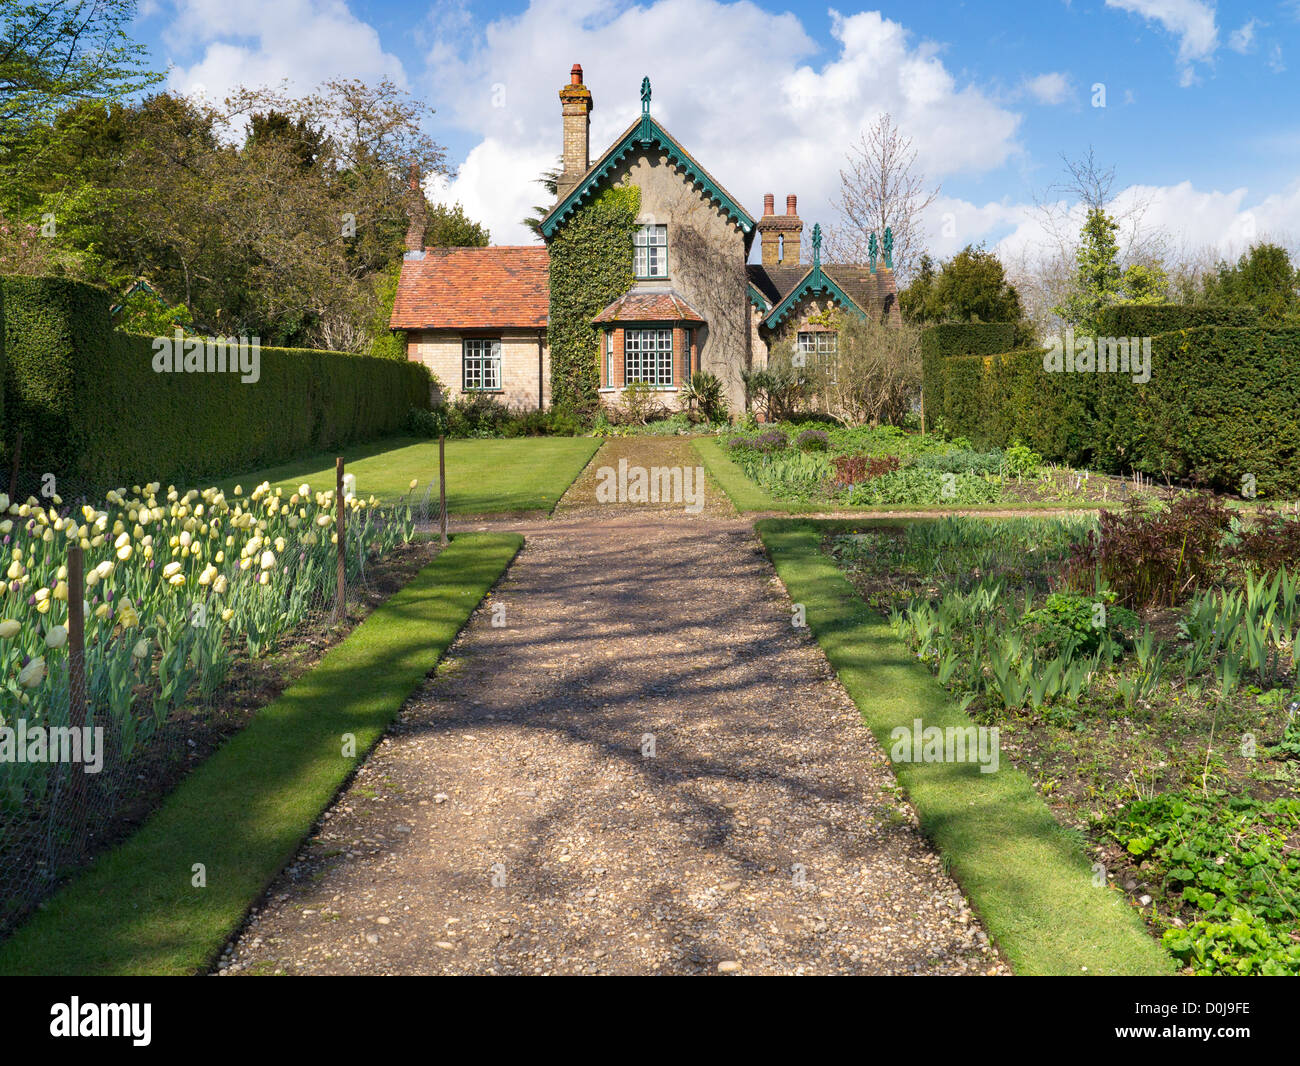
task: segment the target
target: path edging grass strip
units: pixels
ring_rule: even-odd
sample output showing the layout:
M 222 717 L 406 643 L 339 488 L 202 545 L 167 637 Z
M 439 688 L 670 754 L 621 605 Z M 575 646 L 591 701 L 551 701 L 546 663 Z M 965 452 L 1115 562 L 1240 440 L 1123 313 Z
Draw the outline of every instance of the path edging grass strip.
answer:
M 323 810 L 387 728 L 406 699 L 429 672 L 524 543 L 518 534 L 461 534 L 403 588 L 384 602 L 307 674 L 295 682 L 187 778 L 137 832 L 68 884 L 0 947 L 0 975 L 190 974 L 206 970 L 259 896 L 293 855 Z M 355 757 L 342 756 L 344 733 L 355 737 Z M 194 864 L 203 864 L 207 887 L 194 887 Z
M 893 770 L 917 811 L 922 825 L 1017 974 L 1170 974 L 1175 962 L 1146 931 L 1119 892 L 1093 886 L 1091 868 L 1078 835 L 1060 826 L 1023 773 L 1003 763 L 996 773 L 982 773 L 974 762 L 896 762 Z M 822 533 L 836 524 L 800 519 L 766 519 L 755 526 L 793 601 L 804 605 L 808 625 L 882 747 L 889 753 L 893 728 L 912 729 L 914 719 L 941 728 L 973 724 L 891 630 L 887 621 L 867 606 L 844 575 L 821 550 Z
M 788 510 L 789 505 L 777 502 L 752 481 L 725 453 L 716 437 L 698 437 L 692 439 L 692 444 L 703 461 L 707 471 L 721 487 L 739 513 L 754 511 L 779 511 Z

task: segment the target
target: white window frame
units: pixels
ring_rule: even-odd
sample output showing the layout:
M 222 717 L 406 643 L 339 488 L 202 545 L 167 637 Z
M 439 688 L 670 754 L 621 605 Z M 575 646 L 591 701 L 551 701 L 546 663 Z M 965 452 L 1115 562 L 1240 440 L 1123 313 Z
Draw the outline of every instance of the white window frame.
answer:
M 835 385 L 838 379 L 838 332 L 831 330 L 821 330 L 817 331 L 799 331 L 797 337 L 797 348 L 805 357 L 805 365 L 814 359 L 829 370 L 830 382 Z
M 634 273 L 637 279 L 660 279 L 668 277 L 667 256 L 667 226 L 663 224 L 645 224 L 640 226 L 634 237 Z
M 613 373 L 614 363 L 614 329 L 605 331 L 606 343 L 605 359 L 606 363 L 605 388 L 610 389 L 614 388 L 614 377 Z
M 502 392 L 502 343 L 500 338 L 464 338 L 462 342 L 462 391 L 466 393 L 477 392 Z
M 629 385 L 641 381 L 661 390 L 674 388 L 673 371 L 673 329 L 653 328 L 624 329 L 624 344 L 625 385 Z

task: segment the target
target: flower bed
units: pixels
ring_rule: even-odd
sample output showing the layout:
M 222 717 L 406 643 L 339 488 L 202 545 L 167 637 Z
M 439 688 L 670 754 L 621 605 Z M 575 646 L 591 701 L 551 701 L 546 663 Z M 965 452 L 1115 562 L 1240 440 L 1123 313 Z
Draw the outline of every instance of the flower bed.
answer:
M 1189 973 L 1300 973 L 1300 603 L 1300 523 L 1274 514 L 1248 520 L 1217 512 L 1210 502 L 1192 497 L 1159 511 L 1093 519 L 984 521 L 956 518 L 836 536 L 826 546 L 841 568 L 974 720 L 1000 728 L 1003 753 L 1027 772 L 1060 820 L 1088 835 L 1099 884 L 1121 888 Z M 1189 538 L 1191 528 L 1217 529 L 1218 548 L 1172 584 L 1151 586 L 1152 565 Z

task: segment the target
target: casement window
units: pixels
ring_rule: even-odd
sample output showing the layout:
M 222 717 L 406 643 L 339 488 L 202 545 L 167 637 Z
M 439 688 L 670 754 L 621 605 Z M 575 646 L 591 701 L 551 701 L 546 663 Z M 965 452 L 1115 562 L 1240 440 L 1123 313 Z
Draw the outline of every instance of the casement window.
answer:
M 637 278 L 664 278 L 668 277 L 667 264 L 667 225 L 642 225 L 634 236 L 634 271 Z
M 838 353 L 838 333 L 831 331 L 798 332 L 798 345 L 799 351 L 808 355 L 832 356 Z
M 463 391 L 500 391 L 502 387 L 502 347 L 500 339 L 473 338 L 463 340 L 462 375 Z
M 614 332 L 612 329 L 605 332 L 605 386 L 611 389 L 614 385 Z
M 802 361 L 804 365 L 818 364 L 827 369 L 831 383 L 837 382 L 838 333 L 831 331 L 809 331 L 798 333 L 797 344 L 798 351 L 805 357 Z
M 628 329 L 624 336 L 625 383 L 643 382 L 656 387 L 671 387 L 673 383 L 673 331 L 669 329 Z
M 689 329 L 684 331 L 684 348 L 682 361 L 683 369 L 682 381 L 684 385 L 690 382 L 694 369 L 692 365 L 693 330 Z

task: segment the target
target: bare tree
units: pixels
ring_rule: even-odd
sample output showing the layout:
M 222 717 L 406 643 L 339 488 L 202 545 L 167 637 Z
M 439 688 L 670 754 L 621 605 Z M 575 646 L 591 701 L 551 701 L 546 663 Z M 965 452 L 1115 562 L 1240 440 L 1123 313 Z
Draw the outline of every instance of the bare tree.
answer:
M 927 191 L 924 177 L 915 169 L 917 153 L 908 139 L 885 112 L 851 145 L 847 156 L 847 168 L 840 171 L 841 188 L 839 198 L 834 203 L 841 219 L 829 234 L 828 253 L 838 262 L 867 262 L 872 232 L 882 241 L 886 227 L 892 230 L 894 268 L 901 281 L 908 278 L 921 238 L 921 216 L 939 195 L 940 186 Z

